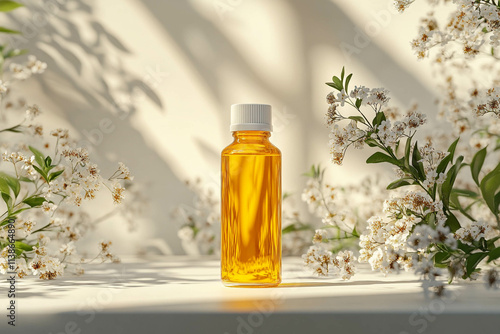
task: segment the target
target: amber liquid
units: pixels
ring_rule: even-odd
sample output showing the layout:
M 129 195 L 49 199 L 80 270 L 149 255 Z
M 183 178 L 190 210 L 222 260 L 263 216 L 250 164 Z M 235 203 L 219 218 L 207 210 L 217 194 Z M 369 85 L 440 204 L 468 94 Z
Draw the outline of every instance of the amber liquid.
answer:
M 224 284 L 230 286 L 246 285 L 253 286 L 277 286 L 281 281 L 281 152 L 268 141 L 270 133 L 261 131 L 241 131 L 233 133 L 234 142 L 222 151 L 221 217 L 221 277 Z

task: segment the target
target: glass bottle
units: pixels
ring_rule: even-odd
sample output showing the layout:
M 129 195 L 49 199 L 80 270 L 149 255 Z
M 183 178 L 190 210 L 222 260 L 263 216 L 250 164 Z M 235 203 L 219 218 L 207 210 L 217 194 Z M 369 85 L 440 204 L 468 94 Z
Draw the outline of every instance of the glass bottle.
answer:
M 234 141 L 221 152 L 221 276 L 223 284 L 227 286 L 277 286 L 281 281 L 281 152 L 269 140 L 271 129 L 271 106 L 259 104 L 239 104 L 231 106 L 231 129 Z

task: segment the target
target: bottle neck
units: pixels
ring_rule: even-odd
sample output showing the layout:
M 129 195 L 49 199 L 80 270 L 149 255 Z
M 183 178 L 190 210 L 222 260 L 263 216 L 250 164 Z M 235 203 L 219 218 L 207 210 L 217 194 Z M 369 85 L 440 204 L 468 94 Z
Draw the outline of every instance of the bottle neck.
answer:
M 269 142 L 269 138 L 272 134 L 268 131 L 233 131 L 232 134 L 233 137 L 235 142 L 240 143 L 262 143 Z

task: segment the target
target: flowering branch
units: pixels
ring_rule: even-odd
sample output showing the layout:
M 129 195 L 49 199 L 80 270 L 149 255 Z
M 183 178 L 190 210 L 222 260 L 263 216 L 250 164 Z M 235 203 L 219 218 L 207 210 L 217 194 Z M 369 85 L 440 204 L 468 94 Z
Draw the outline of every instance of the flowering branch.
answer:
M 412 189 L 403 196 L 387 200 L 384 205 L 385 216 L 370 218 L 367 232 L 360 237 L 360 261 L 368 261 L 374 269 L 379 269 L 385 272 L 400 268 L 408 269 L 413 267 L 427 279 L 434 281 L 444 274 L 439 271 L 440 267 L 448 268 L 450 282 L 455 278 L 473 278 L 479 271 L 478 266 L 484 258 L 493 264 L 500 256 L 500 248 L 494 245 L 499 238 L 500 165 L 482 176 L 481 170 L 488 152 L 486 147 L 477 151 L 470 163 L 464 163 L 464 156 L 454 157 L 459 138 L 453 142 L 446 153 L 437 150 L 429 143 L 420 148 L 414 137 L 418 127 L 425 123 L 425 115 L 418 113 L 414 107 L 393 124 L 387 117 L 389 96 L 385 89 L 371 89 L 361 86 L 349 91 L 352 74 L 345 77 L 344 68 L 339 78 L 335 76 L 328 85 L 339 93 L 330 92 L 327 96 L 327 102 L 330 106 L 327 113 L 327 123 L 331 129 L 330 149 L 332 162 L 341 165 L 348 147 L 363 148 L 364 144 L 377 149 L 367 160 L 367 164 L 388 163 L 396 167 L 399 178 L 388 185 L 388 191 L 407 186 Z M 494 228 L 486 222 L 474 218 L 471 208 L 480 205 L 487 206 L 497 223 Z M 463 189 L 454 185 L 459 174 L 464 167 L 469 167 L 470 173 L 477 189 Z M 345 105 L 352 107 L 359 115 L 346 117 L 338 110 Z M 469 225 L 459 222 L 457 215 L 471 221 Z M 367 108 L 372 114 L 372 121 L 368 120 L 368 113 L 361 108 Z M 462 198 L 473 202 L 464 207 Z M 349 121 L 346 127 L 342 128 L 339 123 Z

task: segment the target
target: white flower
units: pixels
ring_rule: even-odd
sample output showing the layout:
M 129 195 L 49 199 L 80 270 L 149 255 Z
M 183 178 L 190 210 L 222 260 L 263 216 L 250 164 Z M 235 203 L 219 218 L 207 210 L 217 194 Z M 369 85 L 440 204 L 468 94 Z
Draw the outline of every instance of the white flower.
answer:
M 60 247 L 59 252 L 65 255 L 71 255 L 75 253 L 76 249 L 73 241 L 68 242 L 70 243 L 64 244 Z
M 329 92 L 326 98 L 327 103 L 331 105 L 332 104 L 336 103 L 337 102 L 334 92 L 330 92 L 330 94 Z
M 317 229 L 316 231 L 315 229 L 315 234 L 313 238 L 313 242 L 314 244 L 321 243 L 325 240 L 327 241 L 327 231 L 324 229 Z
M 47 64 L 46 63 L 39 60 L 34 56 L 33 55 L 29 55 L 28 58 L 27 68 L 29 68 L 33 74 L 39 74 L 43 73 L 46 69 L 47 68 Z
M 114 204 L 120 204 L 124 198 L 125 197 L 124 194 L 125 189 L 121 184 L 117 183 L 115 183 L 112 188 L 112 196 Z
M 437 277 L 443 275 L 443 271 L 439 268 L 435 267 L 432 259 L 424 258 L 420 260 L 422 261 L 416 261 L 415 266 L 415 273 L 421 275 L 425 278 L 431 280 L 431 281 L 436 280 Z
M 336 258 L 337 262 L 336 264 L 338 267 L 340 271 L 341 278 L 344 280 L 349 280 L 355 273 L 355 265 L 356 257 L 354 256 L 352 251 L 342 251 L 337 254 Z
M 345 104 L 346 99 L 347 100 L 349 96 L 346 93 L 344 89 L 342 89 L 337 95 L 336 103 L 337 101 L 340 105 L 342 108 Z
M 330 251 L 326 250 L 318 244 L 310 247 L 306 254 L 302 255 L 302 258 L 304 262 L 304 265 L 313 270 L 314 273 L 319 276 L 328 276 L 330 267 L 333 263 L 333 255 Z
M 11 63 L 9 68 L 12 73 L 14 79 L 23 80 L 27 79 L 31 76 L 32 72 L 28 67 L 19 64 Z
M 416 250 L 425 250 L 434 240 L 437 236 L 436 231 L 427 225 L 417 225 L 414 229 L 412 233 L 407 242 L 408 246 Z
M 57 205 L 54 204 L 46 201 L 44 201 L 41 207 L 43 211 L 47 214 L 51 215 L 57 208 Z
M 119 171 L 121 172 L 121 178 L 128 180 L 133 180 L 133 175 L 132 177 L 129 169 L 124 163 L 120 162 L 118 163 L 119 167 Z
M 364 101 L 367 98 L 370 91 L 370 89 L 364 86 L 355 86 L 355 87 L 351 92 L 350 94 L 351 98 L 355 99 L 359 99 Z M 364 105 L 366 103 L 365 101 Z
M 414 129 L 426 123 L 426 116 L 423 114 L 412 112 L 405 117 L 404 122 L 410 129 Z
M 44 246 L 48 245 L 50 241 L 50 239 L 46 234 L 42 233 L 38 233 L 37 235 L 38 239 L 38 242 L 41 247 Z
M 178 230 L 177 234 L 180 239 L 184 241 L 192 241 L 194 237 L 194 232 L 192 228 L 188 226 L 185 226 Z
M 21 278 L 28 276 L 29 272 L 29 268 L 28 267 L 25 259 L 23 258 L 18 258 L 20 259 L 16 259 L 16 272 L 18 277 Z
M 210 254 L 214 252 L 215 250 L 213 249 L 214 245 L 214 241 L 216 237 L 214 232 L 213 229 L 209 228 L 201 228 L 196 234 L 195 239 L 198 246 L 200 248 L 200 252 L 203 254 Z
M 394 3 L 395 6 L 398 11 L 402 12 L 410 6 L 415 0 L 395 0 Z
M 35 256 L 29 265 L 33 273 L 33 275 L 37 275 L 40 279 L 46 279 L 50 280 L 62 275 L 64 272 L 64 266 L 58 258 L 52 257 L 45 255 L 35 255 Z
M 89 155 L 87 149 L 81 148 L 74 148 L 70 149 L 66 149 L 62 152 L 62 156 L 64 156 L 67 160 L 68 161 L 81 164 L 81 165 L 85 165 L 90 162 L 89 161 Z
M 498 272 L 495 268 L 491 268 L 485 273 L 484 278 L 487 288 L 498 289 L 500 285 L 500 276 Z
M 6 258 L 2 256 L 0 256 L 0 273 L 2 274 L 6 274 L 9 270 L 10 272 L 8 262 Z
M 5 82 L 1 80 L 0 81 L 0 95 L 2 95 L 6 93 L 8 89 L 7 86 L 6 82 Z
M 443 244 L 453 249 L 455 249 L 457 245 L 457 242 L 455 238 L 454 239 L 454 234 L 450 232 L 450 228 L 446 226 L 442 225 L 437 225 L 435 232 L 436 230 L 435 242 L 438 243 Z
M 39 114 L 40 116 L 41 111 L 38 105 L 34 104 L 34 105 L 28 107 L 26 111 L 26 117 L 28 120 L 32 120 L 38 116 Z
M 472 245 L 472 241 L 478 241 L 482 238 L 487 236 L 492 230 L 491 226 L 487 222 L 483 221 L 477 221 L 471 223 L 470 227 L 462 227 L 458 229 L 455 233 L 455 238 L 467 244 Z
M 375 88 L 370 91 L 369 95 L 366 99 L 366 103 L 369 105 L 372 105 L 376 107 L 381 107 L 386 106 L 390 99 L 388 95 L 389 91 L 383 88 Z
M 16 237 L 21 238 L 25 238 L 31 234 L 36 223 L 30 220 L 25 220 L 18 218 L 16 221 L 15 225 L 16 229 Z

